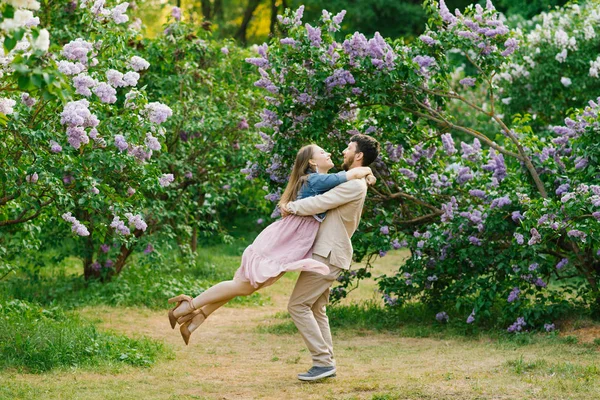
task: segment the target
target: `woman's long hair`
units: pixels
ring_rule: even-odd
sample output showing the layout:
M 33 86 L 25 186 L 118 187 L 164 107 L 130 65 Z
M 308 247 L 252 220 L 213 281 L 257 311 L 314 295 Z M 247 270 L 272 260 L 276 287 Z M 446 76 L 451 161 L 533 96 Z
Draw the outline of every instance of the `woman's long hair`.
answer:
M 280 199 L 279 205 L 287 203 L 296 200 L 297 194 L 301 187 L 306 181 L 308 176 L 307 172 L 309 171 L 316 172 L 313 167 L 309 164 L 309 160 L 313 157 L 315 145 L 311 144 L 303 147 L 298 151 L 292 170 L 287 186 Z

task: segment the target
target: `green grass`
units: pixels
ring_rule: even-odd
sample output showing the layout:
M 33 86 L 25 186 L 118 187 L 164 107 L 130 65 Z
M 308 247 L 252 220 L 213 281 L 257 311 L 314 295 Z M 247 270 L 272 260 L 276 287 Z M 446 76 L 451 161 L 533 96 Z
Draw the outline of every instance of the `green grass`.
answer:
M 40 373 L 55 369 L 84 367 L 106 369 L 116 372 L 124 365 L 139 367 L 146 367 L 155 363 L 159 358 L 172 357 L 173 353 L 160 343 L 144 338 L 132 338 L 122 335 L 98 331 L 94 325 L 81 319 L 75 315 L 57 309 L 46 309 L 36 304 L 16 300 L 0 302 L 0 369 L 15 369 L 23 372 Z

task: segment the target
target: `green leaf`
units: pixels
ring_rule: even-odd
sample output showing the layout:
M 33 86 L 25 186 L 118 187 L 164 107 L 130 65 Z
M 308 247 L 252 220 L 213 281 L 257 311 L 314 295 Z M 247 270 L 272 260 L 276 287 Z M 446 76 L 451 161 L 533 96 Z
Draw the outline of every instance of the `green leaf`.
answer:
M 6 52 L 9 52 L 15 48 L 17 41 L 15 38 L 8 36 L 7 35 L 4 39 L 4 48 Z

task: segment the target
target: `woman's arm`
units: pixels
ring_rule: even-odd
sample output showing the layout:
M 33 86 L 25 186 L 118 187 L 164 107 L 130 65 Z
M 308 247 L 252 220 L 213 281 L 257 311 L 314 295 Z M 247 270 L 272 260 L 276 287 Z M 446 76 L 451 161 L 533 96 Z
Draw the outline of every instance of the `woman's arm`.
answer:
M 357 179 L 364 178 L 369 175 L 372 175 L 372 171 L 370 167 L 357 167 L 349 170 L 346 173 L 347 180 Z

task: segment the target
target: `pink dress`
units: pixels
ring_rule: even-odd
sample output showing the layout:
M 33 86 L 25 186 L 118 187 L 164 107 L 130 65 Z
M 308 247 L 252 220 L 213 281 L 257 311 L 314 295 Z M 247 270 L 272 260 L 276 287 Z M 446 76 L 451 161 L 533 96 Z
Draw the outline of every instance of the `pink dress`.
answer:
M 290 271 L 311 271 L 325 275 L 330 272 L 329 266 L 311 258 L 313 246 L 320 223 L 312 216 L 302 216 L 290 215 L 285 218 L 278 220 L 263 230 L 250 246 L 246 248 L 243 254 L 240 268 L 236 271 L 234 279 L 248 281 L 255 287 L 264 287 L 270 285 L 276 281 L 282 273 Z

